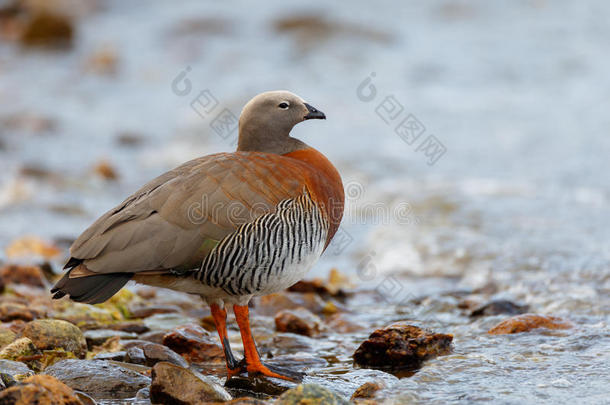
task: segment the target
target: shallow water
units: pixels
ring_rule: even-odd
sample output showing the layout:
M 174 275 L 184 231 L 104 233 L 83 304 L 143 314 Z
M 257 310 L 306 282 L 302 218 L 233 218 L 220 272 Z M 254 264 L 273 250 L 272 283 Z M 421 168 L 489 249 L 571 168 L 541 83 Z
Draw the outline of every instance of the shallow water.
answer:
M 603 403 L 609 397 L 610 353 L 610 189 L 607 158 L 610 147 L 608 106 L 610 59 L 608 4 L 602 1 L 436 2 L 379 2 L 346 8 L 340 3 L 268 2 L 266 9 L 254 9 L 246 3 L 158 2 L 104 2 L 100 10 L 79 18 L 76 47 L 66 52 L 30 52 L 4 42 L 0 47 L 0 243 L 3 247 L 16 238 L 30 233 L 54 241 L 75 238 L 90 222 L 150 178 L 192 157 L 232 149 L 233 134 L 224 140 L 210 128 L 211 116 L 200 117 L 189 104 L 205 89 L 237 116 L 243 103 L 260 91 L 278 88 L 292 89 L 328 115 L 328 121 L 304 123 L 294 134 L 324 152 L 340 168 L 348 194 L 348 206 L 339 239 L 312 272 L 323 276 L 333 265 L 352 275 L 362 289 L 380 291 L 387 302 L 350 302 L 356 312 L 371 315 L 364 321 L 371 329 L 397 319 L 412 319 L 434 330 L 454 334 L 454 354 L 430 361 L 410 378 L 383 377 L 391 386 L 388 403 L 461 403 L 478 402 Z M 496 336 L 485 334 L 503 315 L 472 320 L 456 307 L 460 300 L 445 292 L 470 290 L 493 283 L 495 291 L 479 299 L 503 298 L 530 305 L 531 311 L 570 319 L 577 327 L 569 331 Z M 370 376 L 368 370 L 354 371 L 349 356 L 361 334 L 340 355 L 337 363 L 311 373 L 314 380 L 348 395 Z M 320 36 L 320 28 L 277 32 L 273 21 L 303 13 L 323 17 L 329 24 Z M 116 75 L 99 75 L 86 70 L 89 57 L 104 46 L 114 50 L 118 59 Z M 411 145 L 404 141 L 393 129 L 411 113 L 426 129 Z M 7 124 L 24 115 L 52 119 L 54 130 L 33 131 L 24 125 Z M 103 181 L 90 170 L 100 160 L 108 160 L 120 175 L 117 182 Z M 432 165 L 421 144 L 433 134 L 446 150 Z M 172 83 L 188 66 L 191 91 L 178 96 Z M 122 146 L 116 138 L 125 132 L 141 136 L 141 144 Z M 41 178 L 23 175 L 23 167 L 37 167 L 49 172 Z M 425 296 L 420 306 L 408 302 Z

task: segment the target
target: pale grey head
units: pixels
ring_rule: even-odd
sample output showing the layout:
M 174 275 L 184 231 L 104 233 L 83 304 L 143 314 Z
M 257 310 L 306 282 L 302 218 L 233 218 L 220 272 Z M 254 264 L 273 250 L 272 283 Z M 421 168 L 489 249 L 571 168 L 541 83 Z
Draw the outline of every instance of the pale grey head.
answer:
M 282 154 L 305 148 L 307 145 L 300 140 L 290 137 L 290 132 L 295 125 L 309 119 L 325 119 L 325 114 L 305 102 L 302 98 L 288 91 L 279 90 L 262 93 L 256 96 L 245 105 L 239 120 L 239 132 L 238 151 L 255 151 Z

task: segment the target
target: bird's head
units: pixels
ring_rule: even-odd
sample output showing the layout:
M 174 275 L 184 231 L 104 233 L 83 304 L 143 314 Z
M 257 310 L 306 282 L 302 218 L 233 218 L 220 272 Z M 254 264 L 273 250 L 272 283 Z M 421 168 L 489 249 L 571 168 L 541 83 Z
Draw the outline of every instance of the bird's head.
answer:
M 301 97 L 288 91 L 272 91 L 258 94 L 246 104 L 239 119 L 239 137 L 238 150 L 247 151 L 257 151 L 275 153 L 285 153 L 294 149 L 299 141 L 289 136 L 290 132 L 295 125 L 308 119 L 326 119 L 325 114 L 304 101 Z

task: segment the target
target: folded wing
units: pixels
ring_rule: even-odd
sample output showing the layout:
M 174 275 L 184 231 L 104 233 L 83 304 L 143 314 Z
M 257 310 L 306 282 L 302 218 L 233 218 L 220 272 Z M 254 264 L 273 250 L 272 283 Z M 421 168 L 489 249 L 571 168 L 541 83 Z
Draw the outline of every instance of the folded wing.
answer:
M 178 271 L 196 267 L 221 239 L 243 224 L 249 222 L 266 213 L 273 212 L 280 201 L 300 195 L 306 186 L 308 170 L 299 161 L 277 155 L 252 152 L 236 152 L 210 155 L 190 161 L 148 183 L 116 207 L 102 216 L 84 232 L 73 244 L 70 250 L 73 265 L 83 263 L 90 273 L 135 273 L 144 271 L 165 270 Z

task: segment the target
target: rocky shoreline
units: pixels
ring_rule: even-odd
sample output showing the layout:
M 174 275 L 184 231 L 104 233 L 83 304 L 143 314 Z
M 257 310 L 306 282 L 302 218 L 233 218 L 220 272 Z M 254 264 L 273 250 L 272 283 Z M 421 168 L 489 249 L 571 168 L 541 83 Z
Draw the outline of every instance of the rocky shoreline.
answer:
M 354 300 L 364 299 L 381 304 L 376 292 L 354 288 L 346 277 L 333 269 L 327 280 L 302 281 L 288 291 L 259 298 L 253 302 L 253 331 L 260 343 L 260 354 L 271 364 L 286 366 L 309 372 L 303 384 L 299 385 L 285 381 L 242 375 L 225 382 L 224 358 L 209 311 L 198 298 L 161 289 L 135 285 L 123 290 L 106 303 L 93 306 L 72 303 L 66 299 L 51 301 L 48 287 L 56 277 L 39 266 L 4 265 L 0 270 L 2 293 L 0 297 L 0 404 L 48 403 L 73 404 L 109 403 L 125 400 L 147 403 L 195 404 L 204 402 L 257 404 L 262 403 L 293 404 L 306 399 L 312 403 L 382 403 L 396 377 L 408 377 L 425 365 L 426 361 L 453 352 L 453 335 L 426 330 L 425 320 L 416 326 L 406 317 L 399 319 L 399 313 L 384 326 L 378 321 L 363 321 L 353 306 Z M 522 313 L 529 308 L 506 302 L 491 302 L 476 308 L 469 295 L 459 301 L 463 311 L 470 312 L 471 318 L 501 314 L 514 315 L 489 330 L 490 334 L 520 333 L 542 327 L 547 330 L 572 328 L 570 323 L 558 318 Z M 351 388 L 331 383 L 346 372 L 357 375 Z M 240 349 L 237 331 L 233 325 L 230 333 L 236 350 Z M 348 370 L 336 370 L 337 364 L 347 365 Z M 410 305 L 422 305 L 414 300 Z

